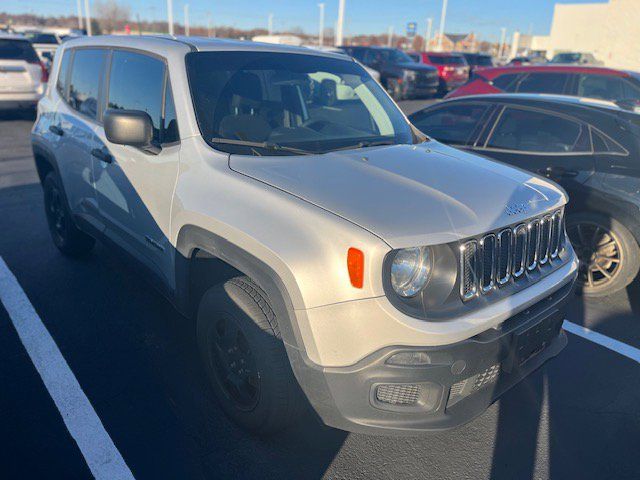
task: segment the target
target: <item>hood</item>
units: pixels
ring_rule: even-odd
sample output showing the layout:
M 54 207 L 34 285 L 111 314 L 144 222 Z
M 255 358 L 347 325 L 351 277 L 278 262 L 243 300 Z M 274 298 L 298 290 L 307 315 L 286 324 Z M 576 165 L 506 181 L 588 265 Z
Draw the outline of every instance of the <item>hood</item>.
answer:
M 260 157 L 239 155 L 230 155 L 231 169 L 294 195 L 344 218 L 364 228 L 383 239 L 393 248 L 446 243 L 479 234 L 521 221 L 566 203 L 566 195 L 558 186 L 522 170 L 517 169 L 431 141 L 420 145 L 395 145 L 329 153 L 321 155 Z
M 400 68 L 408 70 L 428 72 L 437 72 L 437 68 L 433 66 L 419 63 L 415 62 L 409 63 L 399 63 L 396 65 Z

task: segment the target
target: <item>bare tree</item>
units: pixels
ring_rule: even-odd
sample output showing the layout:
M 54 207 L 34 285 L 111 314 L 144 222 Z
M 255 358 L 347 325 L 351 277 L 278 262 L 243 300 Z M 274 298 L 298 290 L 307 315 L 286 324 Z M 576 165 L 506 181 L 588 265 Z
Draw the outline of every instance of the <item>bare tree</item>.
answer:
M 124 25 L 129 21 L 131 11 L 129 5 L 121 4 L 116 0 L 97 0 L 95 4 L 96 15 L 99 20 L 102 32 L 111 33 L 114 31 L 122 29 Z

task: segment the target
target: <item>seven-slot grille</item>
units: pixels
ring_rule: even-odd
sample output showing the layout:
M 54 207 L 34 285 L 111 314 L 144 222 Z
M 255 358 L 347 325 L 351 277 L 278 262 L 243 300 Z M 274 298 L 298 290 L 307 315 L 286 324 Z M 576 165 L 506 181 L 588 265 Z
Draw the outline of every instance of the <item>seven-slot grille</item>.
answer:
M 524 277 L 525 272 L 531 272 L 557 258 L 562 246 L 563 233 L 562 210 L 558 211 L 497 232 L 488 234 L 479 239 L 470 240 L 461 245 L 460 260 L 460 292 L 463 299 L 468 301 L 479 293 L 486 294 L 495 288 L 507 284 L 512 278 L 516 281 Z

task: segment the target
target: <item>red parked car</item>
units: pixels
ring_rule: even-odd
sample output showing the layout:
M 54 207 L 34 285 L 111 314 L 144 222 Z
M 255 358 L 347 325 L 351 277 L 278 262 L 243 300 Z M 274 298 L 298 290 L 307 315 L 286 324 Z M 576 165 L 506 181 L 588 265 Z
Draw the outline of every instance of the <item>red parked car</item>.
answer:
M 501 93 L 534 93 L 557 94 L 591 98 L 613 101 L 624 107 L 634 107 L 640 105 L 640 74 L 633 72 L 624 71 L 601 67 L 568 65 L 561 66 L 549 65 L 510 66 L 475 70 L 469 82 L 447 95 L 447 98 L 459 97 L 478 94 Z
M 466 60 L 462 54 L 447 52 L 413 52 L 410 55 L 416 62 L 434 66 L 438 69 L 440 80 L 439 93 L 444 94 L 464 84 L 468 81 L 470 68 Z

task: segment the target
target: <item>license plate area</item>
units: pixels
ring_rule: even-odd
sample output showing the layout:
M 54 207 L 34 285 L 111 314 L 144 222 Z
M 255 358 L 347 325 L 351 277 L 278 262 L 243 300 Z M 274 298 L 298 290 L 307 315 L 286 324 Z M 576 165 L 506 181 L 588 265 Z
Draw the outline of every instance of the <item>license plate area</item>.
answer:
M 514 335 L 514 349 L 512 353 L 512 359 L 511 363 L 513 367 L 517 367 L 521 366 L 545 349 L 558 335 L 564 318 L 563 312 L 557 311 L 523 330 L 517 331 Z

